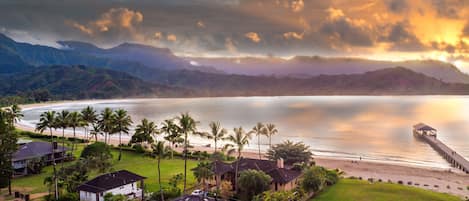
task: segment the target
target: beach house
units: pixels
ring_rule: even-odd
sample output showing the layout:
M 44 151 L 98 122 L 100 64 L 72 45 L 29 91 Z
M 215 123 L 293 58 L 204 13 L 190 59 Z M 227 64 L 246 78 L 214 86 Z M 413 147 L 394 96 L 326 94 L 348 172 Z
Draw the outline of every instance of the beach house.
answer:
M 115 195 L 124 195 L 130 199 L 136 199 L 141 200 L 144 196 L 144 179 L 147 178 L 125 170 L 118 171 L 101 175 L 91 180 L 80 185 L 77 189 L 79 193 L 80 201 L 104 201 L 104 196 L 109 193 Z
M 239 166 L 238 174 L 243 171 L 248 170 L 255 170 L 262 171 L 270 176 L 272 179 L 270 188 L 274 191 L 289 190 L 294 189 L 299 183 L 299 178 L 302 174 L 301 170 L 294 169 L 285 167 L 283 159 L 280 159 L 276 161 L 255 159 L 245 158 L 241 158 L 241 159 L 231 163 L 225 163 L 217 160 L 214 164 L 213 170 L 215 174 L 215 178 L 212 182 L 228 181 L 232 183 L 230 184 L 235 184 L 235 169 L 238 162 Z
M 56 142 L 51 143 L 47 142 L 28 142 L 21 145 L 20 146 L 17 151 L 13 154 L 12 159 L 12 165 L 15 172 L 13 173 L 17 176 L 20 176 L 29 174 L 29 167 L 30 163 L 37 162 L 43 163 L 44 165 L 48 165 L 52 164 L 53 160 L 52 155 L 54 154 L 55 161 L 59 162 L 67 159 L 66 152 L 68 150 L 66 147 L 58 146 Z

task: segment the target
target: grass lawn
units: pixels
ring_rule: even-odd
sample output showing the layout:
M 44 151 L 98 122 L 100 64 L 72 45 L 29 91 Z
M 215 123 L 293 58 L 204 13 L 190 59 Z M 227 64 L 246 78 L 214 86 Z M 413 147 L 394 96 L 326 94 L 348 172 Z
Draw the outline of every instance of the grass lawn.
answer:
M 445 194 L 408 186 L 396 184 L 382 183 L 374 183 L 370 184 L 369 182 L 360 180 L 345 179 L 341 179 L 338 183 L 322 192 L 315 198 L 310 201 L 398 201 L 461 201 L 461 199 L 455 196 Z
M 123 151 L 122 161 L 117 161 L 118 151 L 116 150 L 112 150 L 113 158 L 113 170 L 121 170 L 125 169 L 146 177 L 145 183 L 148 191 L 154 191 L 158 190 L 157 169 L 157 163 L 155 158 L 145 157 L 141 154 Z M 45 177 L 52 175 L 52 165 L 44 168 L 42 174 L 28 176 L 14 179 L 12 184 L 14 188 L 19 188 L 23 189 L 22 192 L 36 193 L 47 192 L 47 188 L 43 183 Z M 168 182 L 171 177 L 179 173 L 183 173 L 184 169 L 184 161 L 181 159 L 166 159 L 161 161 L 161 173 L 163 185 L 168 185 Z M 188 160 L 187 182 L 189 187 L 193 186 L 196 181 L 191 170 L 189 170 L 197 166 L 198 161 Z M 78 157 L 85 145 L 81 143 L 75 153 Z M 99 173 L 91 172 L 89 179 L 93 178 Z M 61 164 L 57 164 L 57 169 L 61 168 Z M 182 190 L 182 181 L 180 186 Z M 72 161 L 67 164 L 73 163 Z

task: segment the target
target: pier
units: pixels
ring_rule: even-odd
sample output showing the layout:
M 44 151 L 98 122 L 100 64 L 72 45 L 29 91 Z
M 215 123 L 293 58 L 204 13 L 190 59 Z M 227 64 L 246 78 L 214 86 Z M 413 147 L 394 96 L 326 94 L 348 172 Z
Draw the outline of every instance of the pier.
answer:
M 439 140 L 437 138 L 437 130 L 423 123 L 419 123 L 413 127 L 413 134 L 421 138 L 425 141 L 431 146 L 440 154 L 454 167 L 459 169 L 468 174 L 469 174 L 469 162 L 465 158 L 449 147 Z

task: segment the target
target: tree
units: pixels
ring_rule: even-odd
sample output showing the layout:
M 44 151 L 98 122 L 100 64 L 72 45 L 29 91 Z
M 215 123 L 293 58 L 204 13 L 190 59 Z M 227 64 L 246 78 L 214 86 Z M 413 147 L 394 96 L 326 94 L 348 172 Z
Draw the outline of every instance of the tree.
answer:
M 294 143 L 291 141 L 287 140 L 280 144 L 275 145 L 270 149 L 269 149 L 267 153 L 267 157 L 271 160 L 276 160 L 281 158 L 285 160 L 285 163 L 291 165 L 295 163 L 307 163 L 311 160 L 312 156 L 312 154 L 309 150 L 309 146 L 308 146 L 301 142 Z
M 173 119 L 168 119 L 163 121 L 161 129 L 160 129 L 162 133 L 166 134 L 167 135 L 163 138 L 166 140 L 169 142 L 170 142 L 170 146 L 172 150 L 174 149 L 174 146 L 175 144 L 184 142 L 184 138 L 181 137 L 181 133 L 179 131 L 179 127 L 174 123 Z M 173 153 L 174 151 L 171 151 L 171 159 L 173 159 Z
M 112 164 L 111 163 L 112 156 L 111 152 L 111 148 L 109 146 L 102 142 L 96 142 L 94 143 L 86 146 L 83 150 L 80 157 L 87 160 L 89 168 L 96 169 L 100 172 L 104 172 L 109 169 L 109 168 Z
M 83 120 L 83 126 L 85 130 L 85 138 L 89 139 L 88 138 L 88 130 L 90 125 L 94 128 L 98 117 L 95 110 L 90 106 L 88 106 L 81 111 L 81 115 Z M 96 142 L 97 140 L 97 135 L 96 137 Z
M 40 115 L 40 117 L 39 121 L 36 125 L 36 130 L 40 131 L 42 134 L 44 130 L 49 129 L 50 133 L 51 141 L 51 143 L 54 143 L 54 141 L 52 129 L 56 127 L 56 119 L 55 121 L 56 116 L 56 112 L 54 111 L 46 111 Z M 56 201 L 58 198 L 58 190 L 57 175 L 55 157 L 53 153 L 52 156 L 53 173 L 54 189 L 54 197 Z M 52 145 L 52 152 L 54 152 L 54 148 Z
M 206 162 L 201 162 L 199 163 L 198 163 L 197 167 L 193 168 L 192 170 L 194 174 L 194 175 L 199 183 L 203 183 L 202 184 L 205 192 L 207 189 L 206 180 L 213 176 L 214 174 L 214 172 L 212 170 L 212 163 Z
M 211 130 L 211 132 L 207 133 L 205 136 L 209 139 L 213 139 L 214 141 L 214 157 L 217 152 L 217 142 L 220 140 L 224 140 L 227 133 L 227 130 L 221 127 L 220 122 L 210 122 L 209 126 Z M 215 182 L 216 182 L 216 188 L 218 191 L 219 187 L 219 184 L 218 177 Z M 216 165 L 215 167 L 215 172 L 216 170 Z M 213 159 L 216 161 L 216 158 Z
M 11 180 L 13 169 L 11 159 L 12 154 L 18 149 L 16 145 L 18 138 L 14 130 L 14 114 L 11 113 L 0 108 L 0 188 L 8 186 L 9 188 L 9 192 L 11 195 Z
M 324 185 L 326 180 L 326 173 L 323 168 L 315 166 L 308 168 L 304 173 L 303 180 L 301 181 L 301 185 L 304 190 L 308 192 L 312 192 L 310 191 L 316 192 L 321 189 Z
M 209 139 L 213 139 L 214 143 L 214 153 L 217 152 L 217 142 L 221 140 L 225 139 L 225 135 L 227 134 L 227 130 L 221 127 L 220 122 L 212 122 L 209 124 L 210 130 L 212 132 L 207 133 L 206 137 Z
M 158 141 L 157 143 L 152 145 L 152 155 L 156 157 L 157 159 L 157 163 L 158 179 L 159 187 L 161 198 L 162 201 L 164 201 L 164 196 L 161 183 L 161 178 L 160 163 L 162 158 L 166 157 L 168 151 L 164 145 L 164 142 L 162 141 Z
M 65 129 L 69 127 L 70 123 L 70 112 L 66 110 L 63 110 L 59 113 L 58 113 L 55 119 L 55 121 L 56 127 L 61 128 L 62 128 L 62 147 L 66 148 L 65 147 Z M 64 164 L 63 161 L 61 164 L 63 169 Z
M 233 144 L 226 144 L 224 149 L 226 149 L 230 147 L 236 147 L 235 149 L 231 149 L 228 153 L 233 153 L 231 152 L 237 151 L 238 154 L 237 159 L 235 170 L 235 191 L 237 191 L 238 187 L 238 175 L 239 163 L 241 156 L 242 151 L 244 148 L 244 146 L 248 145 L 251 137 L 250 133 L 245 133 L 245 132 L 242 127 L 238 127 L 240 128 L 234 128 L 234 134 L 228 136 L 227 140 L 231 142 Z
M 126 201 L 128 200 L 126 196 L 121 194 L 114 195 L 111 193 L 107 193 L 106 195 L 105 193 L 104 200 L 105 201 Z
M 255 197 L 257 198 L 253 200 L 266 201 L 296 201 L 300 199 L 291 191 L 267 191 L 263 193 Z
M 104 143 L 108 144 L 108 140 L 109 134 L 113 132 L 113 130 L 115 130 L 113 122 L 114 118 L 114 114 L 111 108 L 105 108 L 100 114 L 98 121 L 99 128 L 100 128 L 99 130 L 104 132 Z
M 179 174 L 174 175 L 170 178 L 169 183 L 172 187 L 177 188 L 177 187 L 179 183 L 179 182 L 183 180 L 183 174 L 179 173 Z
M 259 122 L 252 128 L 251 133 L 253 133 L 257 136 L 258 140 L 257 139 L 258 143 L 258 149 L 259 159 L 261 159 L 260 142 L 260 137 L 261 135 L 265 135 L 266 131 L 266 129 L 264 125 L 261 123 Z
M 114 117 L 115 131 L 119 132 L 119 152 L 118 161 L 120 161 L 122 156 L 122 150 L 121 145 L 122 147 L 121 137 L 122 133 L 128 134 L 129 130 L 130 125 L 131 127 L 132 122 L 131 118 L 127 113 L 127 111 L 122 109 L 118 109 L 115 113 Z
M 81 159 L 69 166 L 63 167 L 58 171 L 58 178 L 63 184 L 66 188 L 67 192 L 71 193 L 76 192 L 76 188 L 84 182 L 88 181 L 88 175 L 89 171 L 87 161 L 83 159 Z
M 14 125 L 24 116 L 21 109 L 17 104 L 13 104 L 11 107 L 4 109 L 8 117 L 9 115 L 9 122 L 10 126 L 14 129 Z M 10 196 L 12 193 L 11 187 L 11 183 L 12 175 L 10 171 L 10 175 L 8 179 L 8 190 Z M 12 161 L 12 156 L 13 152 L 8 155 L 10 161 Z
M 269 124 L 271 123 L 267 124 L 266 123 L 265 129 L 266 127 L 265 134 L 269 139 L 269 148 L 272 148 L 272 136 L 277 134 L 278 132 L 277 128 L 276 128 L 275 124 Z
M 190 113 L 183 113 L 177 118 L 178 120 L 179 126 L 178 124 L 178 129 L 184 136 L 184 177 L 183 194 L 187 193 L 186 192 L 187 176 L 187 163 L 188 141 L 188 135 L 197 133 L 197 126 L 198 122 L 193 119 L 189 114 Z
M 81 114 L 81 113 L 74 111 L 69 114 L 69 128 L 70 126 L 73 130 L 73 142 L 71 151 L 73 156 L 74 149 L 75 151 L 76 137 L 76 129 L 77 127 L 81 127 L 84 124 L 83 121 Z
M 149 119 L 144 118 L 141 122 L 141 124 L 137 125 L 135 131 L 134 135 L 132 137 L 130 142 L 133 143 L 143 143 L 145 142 L 151 144 L 155 141 L 154 140 L 152 136 L 158 134 L 158 130 L 156 125 L 154 122 L 150 121 L 147 120 Z
M 272 178 L 264 172 L 255 170 L 247 170 L 240 173 L 239 180 L 238 186 L 243 195 L 244 200 L 252 200 L 253 197 L 269 189 L 270 184 L 272 180 Z
M 92 130 L 90 130 L 90 135 L 93 135 L 95 139 L 95 142 L 98 142 L 98 135 L 102 135 L 101 129 L 99 125 L 97 124 L 93 124 L 92 126 Z

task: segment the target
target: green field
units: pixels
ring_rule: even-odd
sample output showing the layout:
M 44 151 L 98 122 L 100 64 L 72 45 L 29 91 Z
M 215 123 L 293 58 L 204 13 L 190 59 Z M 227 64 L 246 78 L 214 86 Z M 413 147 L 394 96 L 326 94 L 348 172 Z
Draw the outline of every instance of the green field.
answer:
M 158 189 L 157 170 L 156 159 L 145 157 L 141 154 L 131 152 L 123 151 L 123 156 L 121 161 L 117 161 L 118 150 L 112 150 L 113 157 L 113 170 L 122 170 L 124 169 L 141 175 L 147 177 L 145 183 L 148 191 L 155 191 Z M 44 167 L 42 174 L 28 176 L 14 179 L 13 182 L 13 188 L 21 188 L 22 192 L 37 193 L 47 192 L 47 187 L 43 184 L 44 178 L 52 174 L 52 166 Z M 179 173 L 183 173 L 184 169 L 184 161 L 181 159 L 175 159 L 171 160 L 167 159 L 161 161 L 161 172 L 163 185 L 167 185 L 169 179 L 174 175 Z M 187 171 L 188 178 L 187 182 L 189 187 L 193 186 L 196 181 L 190 169 L 196 167 L 198 161 L 188 160 L 188 173 Z M 74 154 L 78 156 L 85 145 L 79 145 L 78 150 Z M 98 174 L 94 172 L 90 175 L 89 179 L 93 178 Z M 57 164 L 57 169 L 61 168 L 61 164 Z M 182 186 L 182 181 L 180 185 Z
M 398 184 L 380 183 L 370 183 L 366 181 L 347 179 L 341 179 L 337 184 L 328 188 L 310 201 L 461 201 L 461 199 L 455 196 L 421 189 Z

